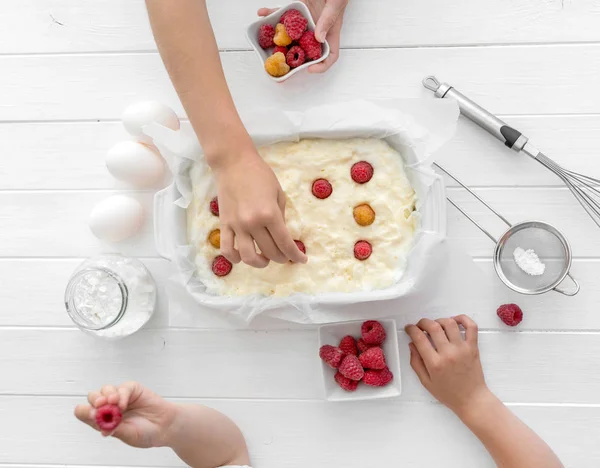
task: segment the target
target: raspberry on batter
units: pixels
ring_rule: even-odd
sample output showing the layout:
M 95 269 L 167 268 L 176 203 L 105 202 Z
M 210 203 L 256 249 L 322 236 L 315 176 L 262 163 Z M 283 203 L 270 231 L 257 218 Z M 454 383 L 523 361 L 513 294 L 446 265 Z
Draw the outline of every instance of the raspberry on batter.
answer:
M 325 179 L 318 179 L 313 182 L 312 188 L 312 192 L 315 197 L 321 199 L 326 199 L 331 195 L 333 190 L 331 184 Z

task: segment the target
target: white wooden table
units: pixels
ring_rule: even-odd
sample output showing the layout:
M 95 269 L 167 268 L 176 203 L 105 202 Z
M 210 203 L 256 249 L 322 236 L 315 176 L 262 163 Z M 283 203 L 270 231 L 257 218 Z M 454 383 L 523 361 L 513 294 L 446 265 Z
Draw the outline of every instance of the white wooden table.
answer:
M 162 65 L 151 36 L 142 0 L 3 0 L 0 25 L 0 466 L 182 466 L 168 450 L 137 451 L 112 440 L 103 440 L 71 417 L 72 407 L 101 384 L 136 378 L 166 397 L 207 403 L 231 415 L 246 432 L 255 467 L 493 467 L 485 451 L 445 408 L 433 402 L 408 367 L 405 335 L 400 331 L 404 392 L 398 400 L 338 405 L 322 402 L 316 333 L 311 329 L 234 330 L 209 319 L 203 329 L 168 329 L 164 294 L 155 318 L 147 329 L 120 343 L 105 343 L 82 334 L 70 322 L 61 300 L 69 274 L 82 259 L 108 250 L 89 233 L 86 221 L 91 207 L 116 189 L 102 162 L 107 148 L 126 136 L 118 120 L 127 103 L 156 98 L 183 112 Z M 277 87 L 264 76 L 243 32 L 261 0 L 212 0 L 210 9 L 231 91 L 242 111 L 266 102 L 286 104 L 361 97 L 426 97 L 420 79 L 433 72 L 528 134 L 558 162 L 600 178 L 600 2 L 590 0 L 352 0 L 347 13 L 341 62 L 325 76 L 299 76 Z M 600 234 L 558 179 L 533 162 L 513 154 L 468 122 L 461 121 L 455 139 L 442 150 L 441 161 L 512 219 L 540 218 L 562 228 L 572 243 L 575 259 L 573 272 L 582 282 L 582 292 L 573 299 L 552 294 L 528 299 L 512 293 L 498 281 L 492 295 L 467 297 L 462 311 L 470 314 L 481 324 L 481 346 L 487 378 L 493 390 L 554 447 L 568 467 L 600 466 L 600 283 Z M 489 240 L 451 208 L 449 234 L 465 246 L 492 280 Z M 156 256 L 149 221 L 140 241 L 117 247 L 121 252 L 141 257 L 162 284 L 171 266 Z M 497 304 L 517 301 L 527 314 L 517 332 L 507 331 L 494 314 Z M 453 186 L 452 195 L 489 221 L 490 216 Z M 152 192 L 134 193 L 150 209 Z M 404 322 L 418 320 L 420 311 L 406 311 Z

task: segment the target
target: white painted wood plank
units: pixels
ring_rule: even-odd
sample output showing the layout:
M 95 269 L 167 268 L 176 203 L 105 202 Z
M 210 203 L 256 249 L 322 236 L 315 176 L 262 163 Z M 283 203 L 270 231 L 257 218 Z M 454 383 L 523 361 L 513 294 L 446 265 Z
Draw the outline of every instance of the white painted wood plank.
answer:
M 344 53 L 339 65 L 326 74 L 319 76 L 304 74 L 295 77 L 281 86 L 275 86 L 264 73 L 254 52 L 231 52 L 222 54 L 223 64 L 235 101 L 242 110 L 254 109 L 258 103 L 287 107 L 293 105 L 303 106 L 330 101 L 361 98 L 416 97 L 432 97 L 422 86 L 421 79 L 433 72 L 497 114 L 599 113 L 600 108 L 596 99 L 589 99 L 589 89 L 594 89 L 600 69 L 600 45 L 567 45 L 563 46 L 522 46 L 518 47 L 348 50 Z M 151 98 L 165 102 L 181 113 L 182 109 L 157 53 L 49 56 L 0 56 L 0 102 L 0 121 L 74 119 L 118 119 L 126 105 L 139 100 Z
M 575 260 L 572 272 L 582 284 L 582 291 L 575 297 L 569 298 L 552 293 L 540 296 L 523 296 L 506 289 L 497 278 L 490 261 L 478 262 L 492 287 L 487 294 L 473 294 L 461 311 L 474 317 L 481 328 L 489 330 L 507 330 L 495 315 L 495 311 L 499 304 L 514 302 L 520 304 L 526 315 L 518 330 L 600 330 L 600 290 L 597 286 L 597 278 L 600 265 L 599 261 Z M 0 316 L 0 327 L 74 327 L 65 311 L 63 303 L 64 289 L 69 277 L 81 260 L 77 259 L 0 259 L 0 302 L 2 309 Z M 204 309 L 198 305 L 191 305 L 185 313 L 195 314 L 198 328 L 244 328 L 238 323 L 226 319 L 222 313 Z M 160 286 L 164 286 L 174 270 L 170 263 L 162 259 L 144 258 L 143 262 L 151 271 Z M 153 328 L 166 326 L 168 322 L 167 299 L 161 290 L 156 314 L 148 326 Z M 298 328 L 292 324 L 265 320 L 254 321 L 252 329 Z M 398 308 L 394 301 L 377 305 L 377 314 L 383 316 L 394 315 Z M 402 316 L 405 321 L 417 321 L 425 312 L 417 310 L 406 310 Z M 456 314 L 454 310 L 440 311 L 439 315 Z M 35 294 L 31 294 L 31 288 L 35 286 Z M 429 318 L 439 318 L 432 313 Z M 364 305 L 355 306 L 364 309 Z
M 0 249 L 0 256 L 86 257 L 105 252 L 119 252 L 126 255 L 143 256 L 156 256 L 153 239 L 152 216 L 153 193 L 145 192 L 118 192 L 128 194 L 139 200 L 145 208 L 147 218 L 143 228 L 135 237 L 117 245 L 110 245 L 95 238 L 88 227 L 88 215 L 97 203 L 117 192 L 106 191 L 71 192 L 67 191 L 50 191 L 46 192 L 2 192 L 0 206 L 0 226 L 3 245 Z
M 133 193 L 146 208 L 147 220 L 141 233 L 132 240 L 112 246 L 103 244 L 93 236 L 87 225 L 87 218 L 94 205 L 114 192 L 108 191 L 67 191 L 15 192 L 0 192 L 0 257 L 87 257 L 101 252 L 116 251 L 130 255 L 148 257 L 156 256 L 153 239 L 152 225 L 152 192 Z M 598 229 L 567 189 L 549 188 L 486 189 L 480 190 L 480 194 L 509 219 L 515 222 L 531 219 L 538 219 L 555 225 L 564 232 L 571 243 L 575 257 L 600 257 L 600 243 L 589 241 L 598 237 Z M 488 258 L 492 255 L 494 244 L 454 208 L 449 207 L 449 237 L 456 240 L 470 255 Z M 497 219 L 462 189 L 450 189 L 448 194 L 497 235 L 504 231 L 505 226 L 498 223 Z
M 525 0 L 508 5 L 498 0 L 463 0 L 456 2 L 446 2 L 442 0 L 402 1 L 371 0 L 367 2 L 351 1 L 346 14 L 342 43 L 344 47 L 373 47 L 429 45 L 599 41 L 600 37 L 597 26 L 600 16 L 600 8 L 594 0 L 567 2 Z M 154 50 L 155 46 L 149 27 L 143 0 L 106 0 L 82 3 L 75 0 L 53 0 L 41 5 L 34 0 L 20 0 L 6 5 L 5 12 L 0 20 L 0 53 L 80 52 L 93 51 Z M 266 4 L 261 0 L 211 0 L 208 5 L 220 48 L 249 48 L 244 31 L 255 18 L 256 10 Z
M 123 341 L 107 342 L 88 336 L 77 330 L 4 329 L 0 330 L 0 375 L 12 376 L 0 385 L 0 394 L 63 395 L 80 395 L 107 382 L 117 383 L 132 379 L 141 381 L 161 394 L 172 397 L 298 399 L 321 399 L 323 394 L 317 335 L 316 330 L 243 331 L 147 330 Z M 503 401 L 530 403 L 559 403 L 600 404 L 600 374 L 589 371 L 596 366 L 600 347 L 600 333 L 511 333 L 483 332 L 480 337 L 481 354 L 488 383 Z M 403 390 L 402 401 L 432 401 L 431 396 L 423 389 L 409 365 L 408 338 L 402 330 L 399 335 Z M 403 327 L 404 321 L 400 318 L 397 323 Z
M 130 138 L 119 122 L 44 122 L 40 123 L 7 123 L 0 125 L 0 140 L 5 157 L 0 158 L 0 188 L 11 190 L 38 189 L 105 189 L 115 187 L 115 182 L 106 170 L 104 160 L 107 151 L 114 143 Z M 439 152 L 439 162 L 457 174 L 466 183 L 473 186 L 563 186 L 562 181 L 547 170 L 525 156 L 516 155 L 479 128 L 462 119 L 454 139 Z M 525 133 L 559 163 L 574 170 L 600 178 L 600 166 L 597 161 L 600 147 L 600 115 L 580 115 L 576 116 L 538 116 L 508 117 L 509 123 Z M 189 127 L 189 122 L 183 122 L 184 127 Z
M 282 401 L 278 402 L 255 401 L 197 400 L 225 413 L 239 424 L 247 439 L 253 466 L 264 468 L 287 468 L 344 466 L 350 468 L 373 466 L 375 452 L 377 466 L 425 467 L 429 466 L 490 468 L 494 465 L 482 446 L 450 412 L 439 405 L 407 403 L 398 400 L 348 404 Z M 104 439 L 71 417 L 72 409 L 82 398 L 47 398 L 1 397 L 0 415 L 5 423 L 0 426 L 0 442 L 3 448 L 0 457 L 1 463 L 80 465 L 119 465 L 171 467 L 184 465 L 167 449 L 142 450 L 130 448 L 113 439 Z M 565 466 L 596 467 L 600 461 L 600 449 L 596 441 L 600 435 L 600 409 L 596 407 L 541 407 L 514 407 L 515 413 L 544 437 L 562 459 Z

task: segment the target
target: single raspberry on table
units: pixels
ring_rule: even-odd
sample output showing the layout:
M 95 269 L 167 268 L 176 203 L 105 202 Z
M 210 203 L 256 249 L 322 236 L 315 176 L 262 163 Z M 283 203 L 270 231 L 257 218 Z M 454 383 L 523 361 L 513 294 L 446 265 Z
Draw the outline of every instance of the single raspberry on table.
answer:
M 356 242 L 354 249 L 354 254 L 355 258 L 362 261 L 368 259 L 372 253 L 372 248 L 371 244 L 367 241 L 361 241 Z
M 386 332 L 382 325 L 378 321 L 370 320 L 371 321 L 366 321 L 362 324 L 361 329 L 362 338 L 366 344 L 371 345 L 381 345 L 385 341 L 386 337 Z
M 210 202 L 210 205 L 209 205 L 211 213 L 215 216 L 219 217 L 219 208 L 218 197 L 214 197 Z
M 303 17 L 302 13 L 299 10 L 295 9 L 290 9 L 283 13 L 281 17 L 280 18 L 279 23 L 285 24 L 284 23 L 285 19 L 289 16 L 293 15 L 297 15 L 298 16 Z
M 361 161 L 354 164 L 351 168 L 351 177 L 356 183 L 363 184 L 369 182 L 373 176 L 374 170 L 371 164 L 365 161 Z
M 276 77 L 280 77 L 286 75 L 290 70 L 289 64 L 287 65 L 285 56 L 282 52 L 277 52 L 271 56 L 266 59 L 265 64 L 265 69 L 271 76 Z
M 122 414 L 118 406 L 113 404 L 106 404 L 96 409 L 96 416 L 95 418 L 97 426 L 104 432 L 111 432 L 115 430 L 121 422 L 122 418 Z
M 386 366 L 384 369 L 378 370 L 366 370 L 363 379 L 363 383 L 370 386 L 377 387 L 382 387 L 388 385 L 393 379 L 393 373 L 389 370 Z
M 298 11 L 298 14 L 284 14 L 280 20 L 281 23 L 285 26 L 287 33 L 292 40 L 299 40 L 303 34 L 306 30 L 308 25 L 308 20 L 305 18 Z
M 280 52 L 284 54 L 285 55 L 287 55 L 288 49 L 287 47 L 281 46 L 277 46 L 274 48 L 273 55 L 278 52 Z
M 232 263 L 223 256 L 219 254 L 213 261 L 212 266 L 212 270 L 215 275 L 219 277 L 223 277 L 228 275 L 232 269 Z
M 513 327 L 518 325 L 522 321 L 523 317 L 523 313 L 521 309 L 518 305 L 514 304 L 505 304 L 500 306 L 497 310 L 497 314 L 504 323 L 509 326 Z
M 358 356 L 358 351 L 355 339 L 349 335 L 344 337 L 343 337 L 339 344 L 339 348 L 346 354 Z
M 298 248 L 302 253 L 306 254 L 306 248 L 303 242 L 299 240 L 294 240 L 295 243 Z
M 346 391 L 350 392 L 354 392 L 357 388 L 359 384 L 359 381 L 350 379 L 342 375 L 339 371 L 335 374 L 334 378 L 340 387 Z
M 331 345 L 323 345 L 319 351 L 319 355 L 322 360 L 329 366 L 334 369 L 337 369 L 340 365 L 344 357 L 344 354 L 341 349 L 338 348 Z
M 276 46 L 287 46 L 291 44 L 293 40 L 289 36 L 284 25 L 280 23 L 278 23 L 275 28 L 275 34 L 273 40 Z
M 313 31 L 308 30 L 304 32 L 298 41 L 299 45 L 306 52 L 306 56 L 311 60 L 316 60 L 320 58 L 322 54 L 322 44 L 316 40 L 315 36 Z
M 379 347 L 372 347 L 364 352 L 359 356 L 359 360 L 363 368 L 367 369 L 376 370 L 380 370 L 386 368 L 386 363 L 385 356 L 383 350 Z
M 326 199 L 331 195 L 333 190 L 331 184 L 325 179 L 318 179 L 313 182 L 312 188 L 312 192 L 315 197 L 321 199 Z
M 375 211 L 373 209 L 370 205 L 365 203 L 357 206 L 353 209 L 353 216 L 357 224 L 361 226 L 367 226 L 371 225 L 375 221 L 376 215 Z
M 264 49 L 275 46 L 273 41 L 275 34 L 275 28 L 270 24 L 263 24 L 259 29 L 258 38 L 258 42 L 260 46 Z
M 357 340 L 357 348 L 359 352 L 359 354 L 361 354 L 365 352 L 369 349 L 373 347 L 375 345 L 370 345 L 366 343 L 365 342 L 362 338 L 361 338 Z
M 364 370 L 358 358 L 354 355 L 346 355 L 343 359 L 339 367 L 339 372 L 345 377 L 349 378 L 349 379 L 358 381 L 362 379 L 364 375 Z
M 288 50 L 286 57 L 286 62 L 291 68 L 295 68 L 305 63 L 305 52 L 301 47 L 297 46 L 293 46 Z

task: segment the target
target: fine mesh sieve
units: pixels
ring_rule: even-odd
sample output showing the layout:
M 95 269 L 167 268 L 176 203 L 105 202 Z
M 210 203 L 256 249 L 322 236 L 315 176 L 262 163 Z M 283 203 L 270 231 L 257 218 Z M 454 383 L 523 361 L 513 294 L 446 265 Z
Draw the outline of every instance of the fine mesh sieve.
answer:
M 501 280 L 512 289 L 523 294 L 533 295 L 555 290 L 565 295 L 572 296 L 578 293 L 579 285 L 569 273 L 572 259 L 570 245 L 562 233 L 549 224 L 537 221 L 529 221 L 514 225 L 505 232 L 497 242 L 494 254 L 494 267 Z M 537 276 L 529 275 L 520 269 L 516 263 L 513 254 L 518 247 L 525 249 L 533 249 L 545 266 L 544 274 Z M 568 276 L 573 282 L 576 288 L 570 292 L 557 287 Z
M 554 227 L 546 223 L 537 221 L 528 221 L 513 225 L 473 191 L 440 165 L 435 165 L 457 182 L 504 222 L 510 227 L 498 240 L 484 228 L 449 197 L 448 201 L 453 205 L 496 244 L 493 257 L 494 267 L 498 276 L 508 287 L 521 294 L 532 295 L 540 294 L 553 290 L 567 296 L 574 296 L 580 291 L 580 285 L 570 274 L 572 259 L 571 249 L 567 240 L 561 232 Z M 533 276 L 526 273 L 518 266 L 514 258 L 514 250 L 520 247 L 525 250 L 533 249 L 545 267 L 544 274 Z M 558 287 L 568 275 L 575 287 L 571 290 L 565 290 Z

